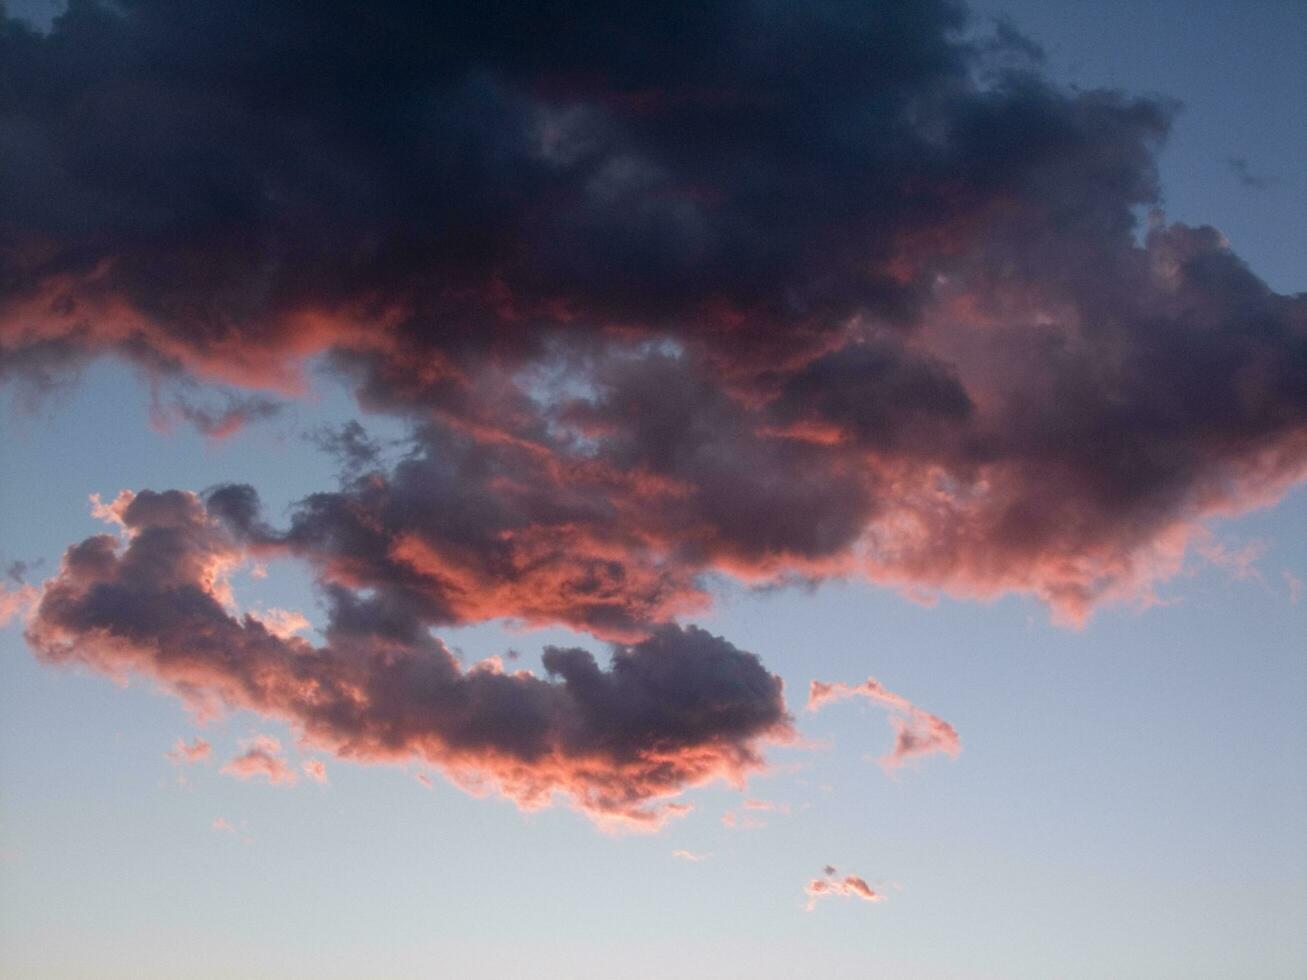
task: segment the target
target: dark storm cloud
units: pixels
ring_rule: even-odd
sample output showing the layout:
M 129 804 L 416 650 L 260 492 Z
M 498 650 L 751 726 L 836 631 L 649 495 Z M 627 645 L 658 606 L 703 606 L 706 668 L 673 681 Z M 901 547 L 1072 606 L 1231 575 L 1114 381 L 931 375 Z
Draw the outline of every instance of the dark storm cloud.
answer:
M 848 317 L 867 311 L 903 321 L 929 284 L 895 271 L 901 239 L 980 215 L 997 200 L 1059 196 L 1046 171 L 1069 165 L 1110 192 L 1077 204 L 1124 227 L 1132 205 L 1151 196 L 1151 163 L 1141 145 L 1165 130 L 1165 110 L 1113 96 L 1068 97 L 1019 72 L 984 90 L 972 80 L 983 53 L 956 38 L 965 18 L 955 3 L 478 4 L 280 4 L 129 1 L 113 5 L 75 3 L 46 37 L 10 20 L 0 38 L 5 174 L 1 190 L 7 348 L 89 324 L 92 344 L 143 349 L 214 376 L 286 383 L 277 361 L 330 344 L 447 356 L 532 349 L 547 329 L 589 332 L 617 325 L 688 336 L 734 359 L 818 343 Z M 1010 30 L 983 50 L 1020 48 Z
M 341 588 L 329 589 L 330 618 L 325 647 L 274 634 L 253 616 L 238 616 L 226 604 L 224 575 L 244 557 L 239 545 L 190 493 L 145 491 L 120 496 L 110 508 L 126 530 L 126 543 L 104 534 L 69 548 L 59 573 L 48 585 L 26 633 L 41 659 L 79 665 L 117 676 L 138 673 L 154 678 L 202 712 L 242 708 L 288 720 L 313 744 L 360 762 L 422 762 L 437 766 L 462 785 L 494 787 L 525 807 L 544 805 L 558 792 L 599 820 L 617 819 L 653 825 L 681 808 L 666 801 L 692 785 L 718 777 L 738 781 L 762 764 L 758 746 L 767 738 L 784 739 L 791 732 L 780 680 L 763 669 L 757 658 L 698 628 L 663 625 L 639 643 L 614 646 L 607 670 L 583 649 L 549 647 L 542 658 L 548 681 L 523 670 L 506 674 L 495 659 L 464 669 L 446 647 L 426 631 L 423 615 L 381 590 L 368 598 Z M 276 746 L 257 741 L 223 771 L 294 781 Z

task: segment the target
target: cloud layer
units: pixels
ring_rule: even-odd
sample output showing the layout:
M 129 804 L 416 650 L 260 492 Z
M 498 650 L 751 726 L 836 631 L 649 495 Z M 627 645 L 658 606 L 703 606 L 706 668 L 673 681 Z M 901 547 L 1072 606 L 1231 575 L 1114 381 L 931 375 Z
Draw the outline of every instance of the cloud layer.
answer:
M 759 585 L 857 575 L 919 596 L 1033 594 L 1070 623 L 1107 601 L 1149 602 L 1207 518 L 1272 502 L 1307 471 L 1307 297 L 1274 294 L 1211 228 L 1168 224 L 1159 213 L 1155 158 L 1175 109 L 1160 100 L 1057 87 L 1042 74 L 1037 48 L 1008 28 L 989 35 L 955 2 L 478 3 L 270 4 L 251 0 L 85 0 L 41 33 L 10 17 L 0 26 L 0 375 L 41 391 L 97 355 L 127 358 L 154 378 L 158 425 L 185 421 L 217 439 L 279 412 L 319 364 L 353 387 L 363 410 L 402 419 L 410 435 L 392 462 L 356 421 L 319 441 L 341 460 L 340 482 L 301 499 L 283 527 L 266 520 L 255 487 L 127 495 L 115 507 L 131 538 L 94 537 L 70 548 L 27 633 L 42 658 L 152 675 L 199 707 L 240 706 L 292 721 L 316 744 L 354 759 L 424 759 L 467 785 L 490 784 L 527 806 L 561 791 L 589 813 L 655 822 L 682 787 L 757 767 L 759 742 L 789 731 L 779 684 L 751 655 L 682 622 L 706 608 L 721 577 Z M 609 670 L 578 648 L 547 652 L 548 680 L 484 665 L 465 671 L 430 629 L 503 618 L 582 629 L 616 645 Z M 330 608 L 325 647 L 294 637 L 295 621 L 233 613 L 222 576 L 244 556 L 293 555 L 313 568 Z M 958 748 L 948 724 L 911 707 L 901 711 L 894 759 Z M 0 616 L 28 607 L 35 594 L 0 591 Z M 224 385 L 219 402 L 192 395 L 195 385 Z
M 385 515 L 391 545 L 419 578 L 455 564 L 464 616 L 502 613 L 622 632 L 694 610 L 705 571 L 756 581 L 857 573 L 907 588 L 983 596 L 1028 591 L 1074 621 L 1105 599 L 1147 599 L 1152 582 L 1173 572 L 1197 520 L 1271 500 L 1302 475 L 1307 455 L 1307 307 L 1303 298 L 1272 294 L 1211 229 L 1153 223 L 1141 239 L 1137 213 L 1158 200 L 1153 153 L 1169 128 L 1170 105 L 1104 91 L 1064 91 L 1041 77 L 1037 49 L 1009 29 L 987 38 L 955 3 L 709 4 L 685 8 L 643 4 L 315 4 L 310 7 L 137 1 L 75 4 L 45 36 L 9 19 L 1 32 L 0 371 L 44 383 L 89 356 L 116 351 L 155 372 L 295 392 L 306 356 L 323 355 L 356 386 L 364 407 L 413 420 L 416 454 L 455 459 L 393 475 L 442 503 Z M 170 412 L 217 436 L 277 408 L 252 395 L 215 410 L 180 402 Z M 472 510 L 471 532 L 503 534 L 502 543 L 454 542 L 432 514 L 453 498 Z M 562 568 L 557 552 L 576 535 L 578 560 Z

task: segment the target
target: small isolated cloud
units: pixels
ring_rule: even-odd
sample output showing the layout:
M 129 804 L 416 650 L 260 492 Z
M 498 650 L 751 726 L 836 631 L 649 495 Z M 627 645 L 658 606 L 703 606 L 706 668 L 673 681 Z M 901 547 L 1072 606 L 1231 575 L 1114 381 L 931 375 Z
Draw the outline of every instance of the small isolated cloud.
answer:
M 743 830 L 760 829 L 766 826 L 766 822 L 748 813 L 738 813 L 734 811 L 726 811 L 721 818 L 722 825 L 729 829 L 738 829 Z
M 272 784 L 294 784 L 298 777 L 285 761 L 280 743 L 274 736 L 256 735 L 242 741 L 243 752 L 222 766 L 221 773 L 245 780 L 262 776 Z
M 29 575 L 44 564 L 44 559 L 39 558 L 33 561 L 13 560 L 7 563 L 4 568 L 3 577 L 15 586 L 21 587 L 27 585 Z
M 863 878 L 855 875 L 839 876 L 836 867 L 828 865 L 823 868 L 823 877 L 811 879 L 804 888 L 808 898 L 806 909 L 811 912 L 819 899 L 832 896 L 854 898 L 873 903 L 883 902 L 886 897 L 873 890 Z
M 747 810 L 774 812 L 785 814 L 790 813 L 790 808 L 789 804 L 776 802 L 753 798 L 743 800 L 742 807 Z
M 673 856 L 680 859 L 691 862 L 701 862 L 711 858 L 711 853 L 697 853 L 692 851 L 681 849 L 677 849 L 672 852 Z
M 1227 160 L 1228 165 L 1238 181 L 1243 187 L 1255 190 L 1266 190 L 1279 182 L 1277 178 L 1257 174 L 1252 171 L 1247 158 L 1233 157 Z
M 1282 569 L 1282 576 L 1285 582 L 1288 592 L 1289 601 L 1293 604 L 1300 602 L 1304 594 L 1304 581 L 1293 573 L 1289 568 Z
M 1233 579 L 1241 581 L 1256 581 L 1265 584 L 1265 580 L 1257 564 L 1268 552 L 1268 543 L 1262 540 L 1254 540 L 1243 544 L 1219 541 L 1209 535 L 1199 535 L 1195 545 L 1195 550 L 1199 556 L 1211 564 L 1226 571 Z
M 329 782 L 326 771 L 325 764 L 319 760 L 315 759 L 308 759 L 303 762 L 302 767 L 304 774 L 310 779 L 321 784 L 326 784 Z
M 832 702 L 857 697 L 863 697 L 886 706 L 893 712 L 889 721 L 895 732 L 895 742 L 890 752 L 879 761 L 888 769 L 896 769 L 910 758 L 940 752 L 955 758 L 961 751 L 960 739 L 952 725 L 942 719 L 919 708 L 900 695 L 890 691 L 873 678 L 855 686 L 837 682 L 811 681 L 807 708 L 813 712 Z
M 220 816 L 214 818 L 211 824 L 212 830 L 218 833 L 231 835 L 240 839 L 241 843 L 248 845 L 253 842 L 253 838 L 245 829 L 246 823 L 242 820 L 240 828 L 224 817 Z
M 211 746 L 209 742 L 197 736 L 189 743 L 179 737 L 170 750 L 164 756 L 175 765 L 200 763 L 211 755 Z

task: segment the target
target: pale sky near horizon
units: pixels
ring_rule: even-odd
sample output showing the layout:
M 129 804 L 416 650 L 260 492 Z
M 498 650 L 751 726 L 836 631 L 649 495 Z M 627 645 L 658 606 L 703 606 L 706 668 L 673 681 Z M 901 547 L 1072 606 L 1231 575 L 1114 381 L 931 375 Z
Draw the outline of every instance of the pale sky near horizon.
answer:
M 834 974 L 904 978 L 1295 977 L 1307 976 L 1307 595 L 1307 487 L 1299 483 L 1278 501 L 1234 518 L 1214 518 L 1151 603 L 1106 603 L 1081 627 L 1060 625 L 1034 597 L 913 599 L 902 590 L 846 579 L 752 591 L 722 580 L 710 610 L 683 618 L 758 656 L 781 679 L 801 740 L 765 748 L 769 766 L 740 790 L 717 781 L 678 798 L 694 808 L 654 833 L 607 833 L 565 804 L 526 812 L 494 793 L 466 793 L 427 765 L 362 765 L 298 744 L 293 726 L 244 710 L 201 721 L 144 677 L 120 685 L 100 673 L 41 665 L 24 642 L 18 617 L 0 630 L 0 973 L 14 978 L 329 977 L 785 978 Z M 1218 227 L 1247 264 L 1278 293 L 1307 292 L 1307 113 L 1304 109 L 1307 3 L 1009 3 L 977 3 L 980 14 L 1003 14 L 1047 51 L 1049 73 L 1068 84 L 1162 94 L 1185 104 L 1159 162 L 1168 219 Z M 309 395 L 224 440 L 151 420 L 149 383 L 139 368 L 107 356 L 35 400 L 11 386 L 0 426 L 0 564 L 22 561 L 33 586 L 55 575 L 65 547 L 110 528 L 91 514 L 90 494 L 252 483 L 279 527 L 294 502 L 333 484 L 336 465 L 308 437 L 356 417 L 378 438 L 404 435 L 393 417 L 360 411 L 348 386 L 326 370 L 314 371 Z M 804 710 L 810 680 L 861 683 L 869 676 L 956 728 L 962 752 L 927 754 L 894 770 L 877 761 L 892 749 L 894 713 L 866 698 Z M 500 622 L 435 630 L 467 665 L 514 649 L 518 666 L 540 673 L 544 646 L 580 646 L 604 657 L 600 639 L 562 626 L 531 630 Z M 304 564 L 280 557 L 231 575 L 240 608 L 297 610 L 320 632 L 327 620 Z M 259 734 L 278 738 L 297 781 L 238 780 L 219 771 Z M 866 880 L 883 901 L 822 897 L 809 912 L 804 887 L 828 865 Z M 208 758 L 182 764 L 165 757 L 179 738 L 209 741 Z M 9 13 L 38 20 L 51 3 L 9 1 Z M 325 784 L 300 769 L 311 758 L 325 763 Z

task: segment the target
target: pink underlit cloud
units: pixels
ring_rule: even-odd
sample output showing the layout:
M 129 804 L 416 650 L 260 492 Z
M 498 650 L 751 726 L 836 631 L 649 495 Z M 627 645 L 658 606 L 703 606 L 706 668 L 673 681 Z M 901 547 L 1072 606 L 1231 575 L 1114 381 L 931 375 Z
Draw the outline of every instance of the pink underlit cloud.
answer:
M 823 877 L 811 879 L 805 887 L 805 892 L 808 897 L 806 911 L 813 911 L 818 900 L 828 897 L 839 897 L 852 898 L 871 903 L 878 903 L 885 900 L 885 896 L 877 892 L 861 877 L 854 875 L 839 876 L 836 867 L 828 865 L 823 870 Z
M 222 766 L 221 773 L 243 780 L 264 777 L 271 784 L 293 785 L 299 778 L 285 761 L 280 743 L 274 736 L 256 735 L 241 742 L 245 751 Z
M 1268 550 L 1268 545 L 1265 541 L 1255 540 L 1242 545 L 1221 543 L 1214 538 L 1209 532 L 1200 536 L 1194 546 L 1197 554 L 1211 564 L 1226 571 L 1231 578 L 1240 581 L 1255 581 L 1264 583 L 1264 578 L 1256 563 L 1265 556 Z
M 890 724 L 896 733 L 892 750 L 879 761 L 888 770 L 896 769 L 909 759 L 938 752 L 956 758 L 961 750 L 960 738 L 953 726 L 946 721 L 916 706 L 900 695 L 890 691 L 872 677 L 861 684 L 851 685 L 840 682 L 811 681 L 807 706 L 809 711 L 816 711 L 830 703 L 860 696 L 891 709 Z
M 1285 582 L 1288 592 L 1288 599 L 1291 604 L 1298 604 L 1303 598 L 1305 585 L 1303 580 L 1297 576 L 1289 569 L 1286 568 L 1282 570 L 1282 576 Z
M 165 756 L 172 764 L 195 764 L 205 760 L 211 755 L 211 746 L 209 742 L 198 736 L 188 743 L 183 739 L 179 738 Z
M 252 557 L 193 493 L 144 491 L 94 505 L 120 532 L 96 535 L 67 550 L 58 575 L 49 580 L 25 637 L 43 662 L 83 666 L 125 682 L 133 675 L 148 677 L 179 697 L 201 720 L 244 709 L 290 725 L 304 751 L 326 752 L 359 764 L 422 764 L 474 795 L 502 794 L 526 811 L 566 801 L 607 830 L 654 830 L 690 809 L 674 799 L 695 786 L 718 780 L 743 790 L 748 774 L 764 769 L 763 743 L 787 741 L 794 734 L 779 678 L 767 672 L 755 656 L 695 627 L 659 626 L 638 643 L 613 645 L 609 670 L 582 648 L 546 648 L 543 677 L 493 661 L 468 669 L 415 618 L 396 635 L 384 602 L 337 588 L 322 647 L 297 636 L 283 637 L 235 607 L 228 579 Z M 276 738 L 255 736 L 220 770 L 227 775 L 285 785 L 301 779 L 300 763 L 288 763 Z M 667 693 L 670 683 L 678 694 L 635 729 L 611 722 Z M 132 600 L 100 603 L 106 589 Z M 684 706 L 693 706 L 691 728 L 684 725 Z
M 265 610 L 254 610 L 249 613 L 250 617 L 260 623 L 271 633 L 279 638 L 286 639 L 308 630 L 311 625 L 308 619 L 299 612 L 272 607 Z
M 703 862 L 711 857 L 711 853 L 699 853 L 682 849 L 677 849 L 672 852 L 673 857 L 690 862 Z
M 304 774 L 310 779 L 316 782 L 324 785 L 329 782 L 327 775 L 325 764 L 319 760 L 315 759 L 308 759 L 303 762 L 302 767 Z
M 721 818 L 722 825 L 728 829 L 751 830 L 766 827 L 766 822 L 748 813 L 738 813 L 734 811 L 726 811 Z
M 24 620 L 28 618 L 33 610 L 40 596 L 39 590 L 32 586 L 23 584 L 12 589 L 0 583 L 0 628 L 6 625 L 12 620 Z

